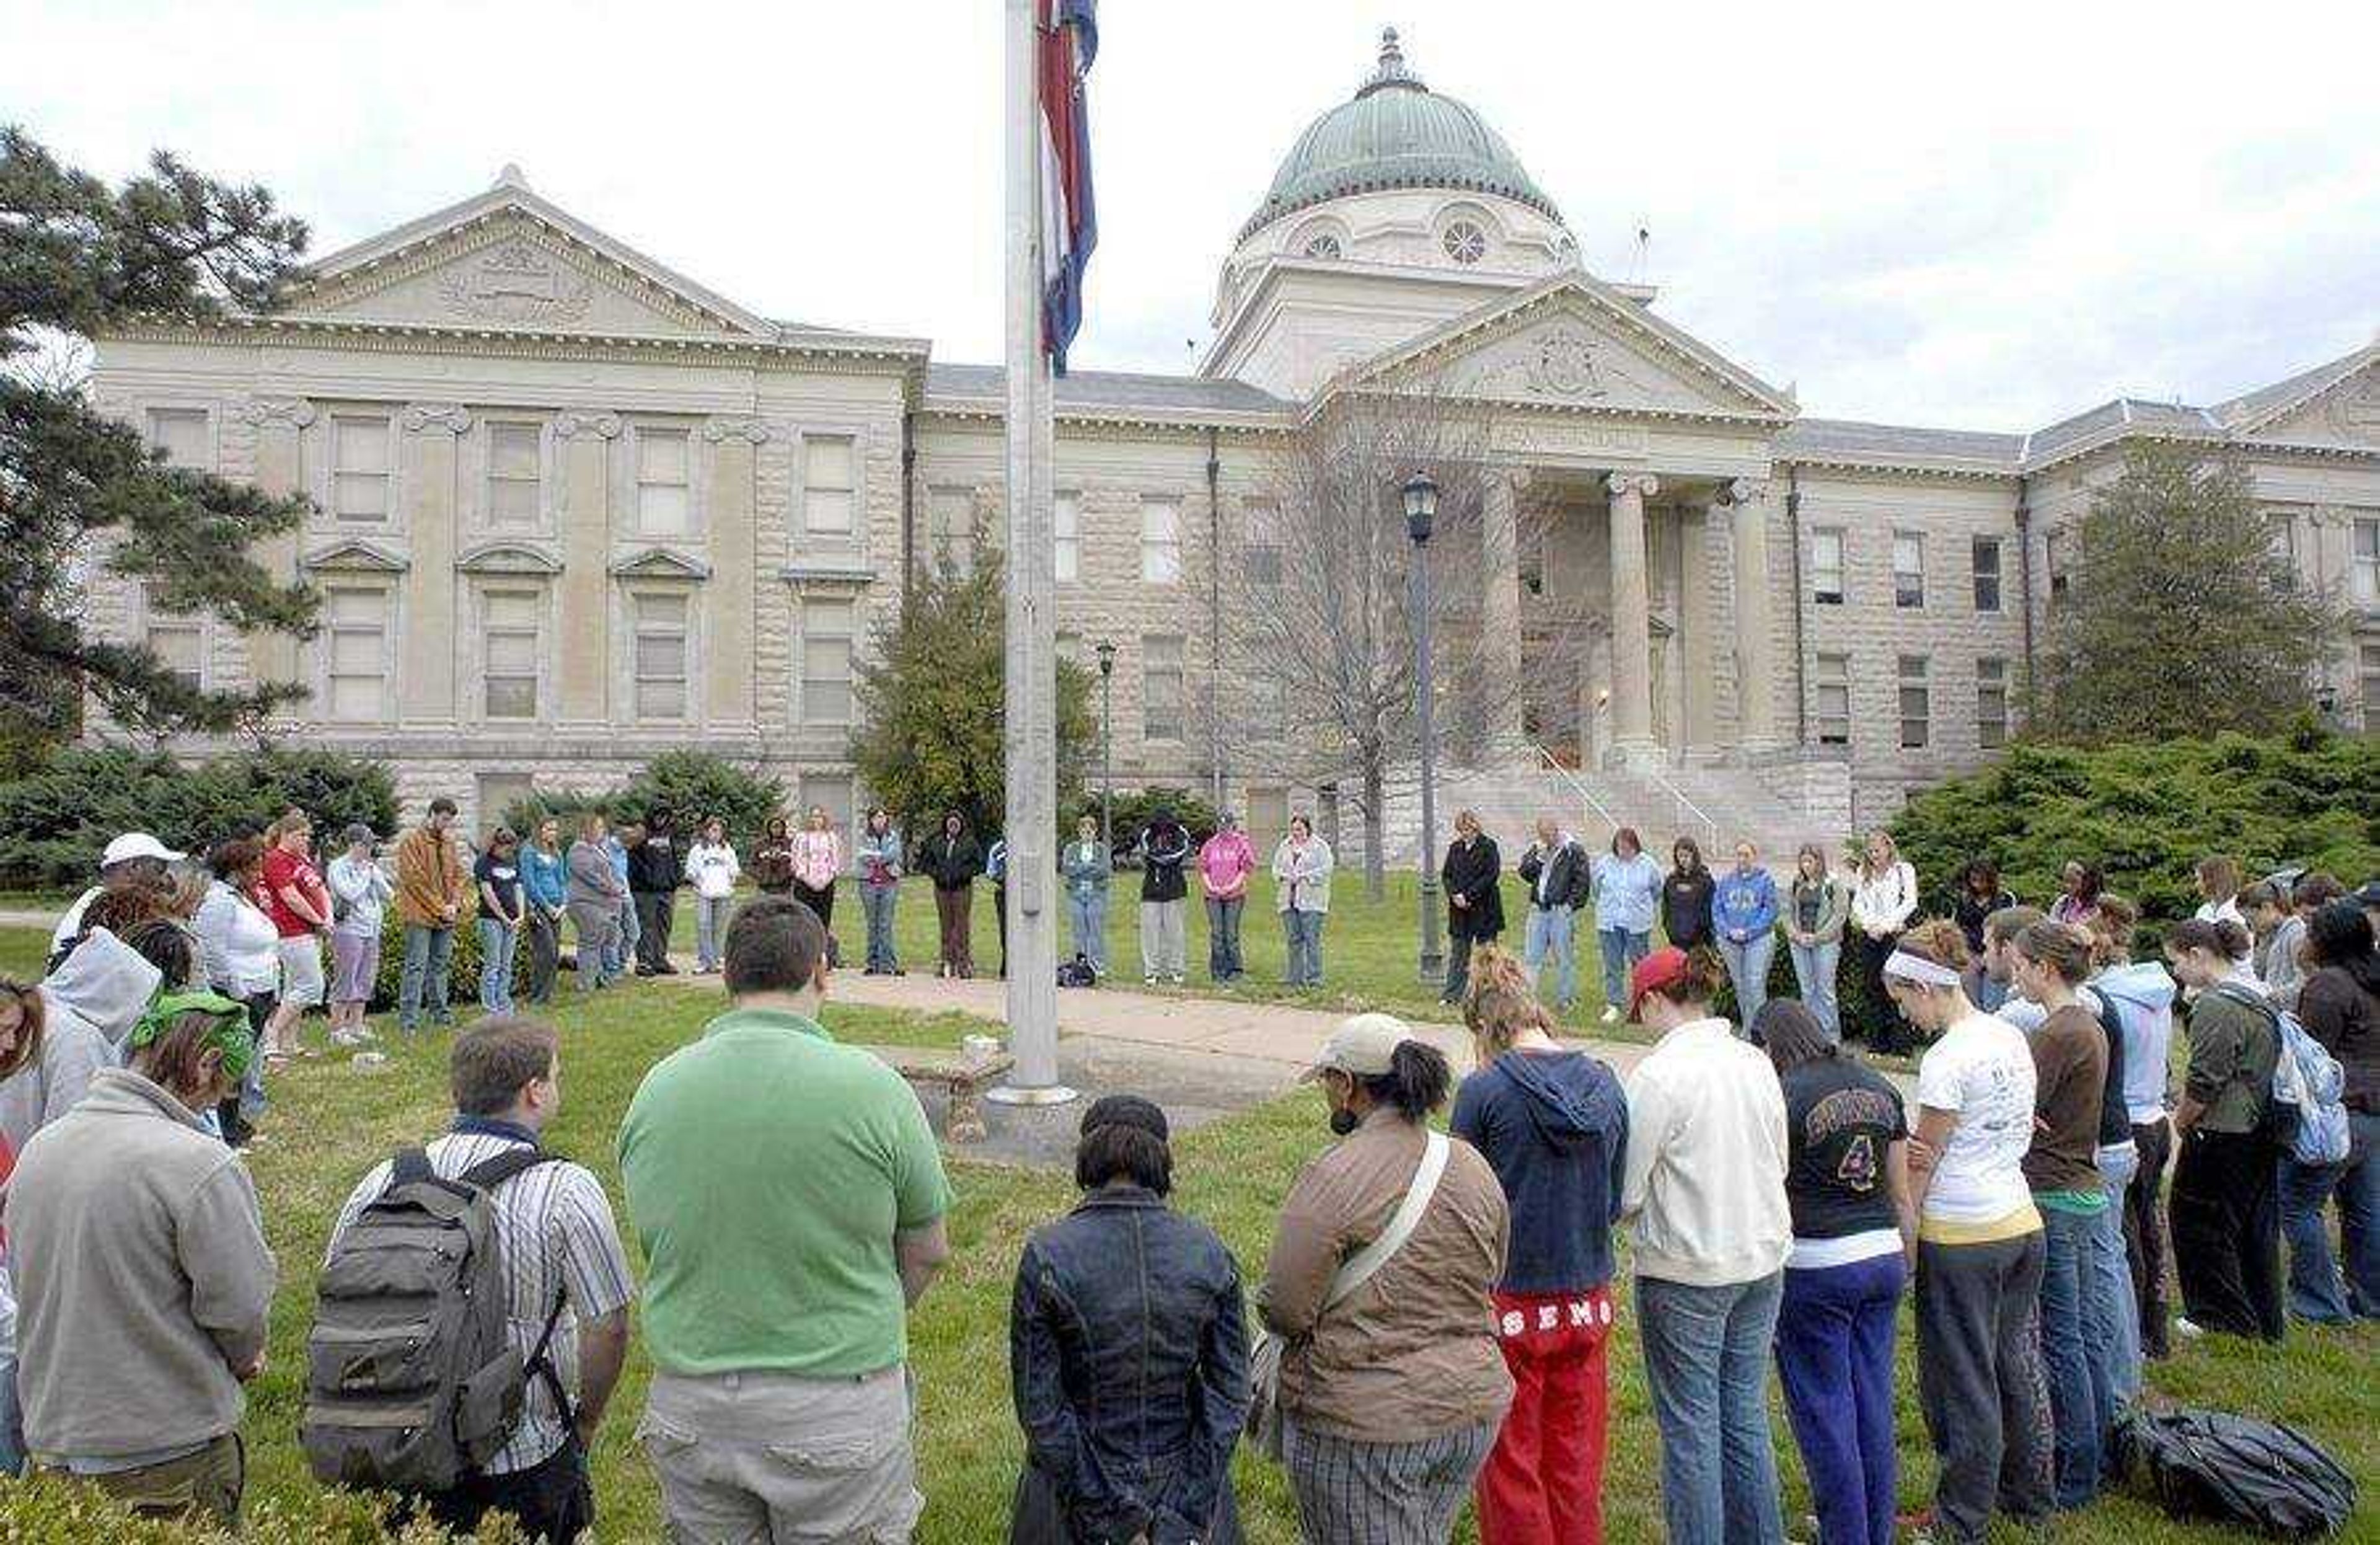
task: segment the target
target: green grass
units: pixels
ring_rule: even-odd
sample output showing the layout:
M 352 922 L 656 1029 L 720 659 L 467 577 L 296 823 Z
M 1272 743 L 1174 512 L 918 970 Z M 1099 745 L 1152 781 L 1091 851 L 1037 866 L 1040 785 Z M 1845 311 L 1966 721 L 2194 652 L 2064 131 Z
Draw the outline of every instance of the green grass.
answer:
M 329 1059 L 302 1063 L 276 1079 L 267 1139 L 251 1155 L 284 1283 L 273 1311 L 271 1369 L 255 1389 L 248 1424 L 253 1502 L 293 1498 L 311 1487 L 295 1437 L 312 1287 L 332 1218 L 360 1174 L 396 1147 L 435 1132 L 445 1121 L 443 1037 L 395 1043 L 388 1067 L 376 1075 L 358 1074 Z M 954 1259 L 913 1321 L 913 1356 L 919 1380 L 923 1481 L 930 1502 L 919 1538 L 935 1545 L 975 1545 L 1002 1538 L 1021 1448 L 1009 1408 L 1006 1324 L 1012 1271 L 1025 1232 L 1071 1205 L 1074 1191 L 1062 1175 L 955 1162 Z M 2302 1426 L 2369 1486 L 2380 1472 L 2380 1434 L 2372 1380 L 2380 1332 L 2296 1330 L 2279 1351 L 2219 1339 L 2187 1347 L 2148 1375 L 2157 1395 L 2277 1417 Z M 564 1104 L 549 1145 L 590 1165 L 619 1202 L 619 1179 L 611 1144 L 625 1103 L 649 1065 L 695 1035 L 722 1002 L 716 989 L 645 983 L 562 1008 Z M 1216 1226 L 1254 1280 L 1269 1247 L 1276 1211 L 1297 1169 L 1329 1141 L 1314 1095 L 1300 1092 L 1190 1134 L 1179 1143 L 1179 1206 Z M 1658 1539 L 1658 1445 L 1625 1296 L 1612 1352 L 1611 1458 L 1605 1495 L 1614 1541 Z M 639 1345 L 594 1455 L 604 1538 L 644 1541 L 662 1534 L 656 1490 L 631 1436 L 650 1370 Z M 2209 1543 L 2233 1535 L 2171 1523 L 2145 1501 L 2118 1495 L 2058 1527 L 2059 1539 Z M 957 1015 L 925 1016 L 831 1004 L 827 1023 L 845 1039 L 947 1045 L 979 1023 Z M 1279 1475 L 1243 1457 L 1235 1474 L 1251 1539 L 1282 1545 L 1297 1537 Z M 1901 1410 L 1904 1501 L 1921 1503 L 1933 1477 L 1906 1366 Z M 1773 1422 L 1793 1515 L 1807 1503 L 1780 1410 Z M 13 968 L 42 948 L 38 935 L 0 929 L 0 967 Z M 2367 1516 L 2348 1538 L 2380 1539 Z

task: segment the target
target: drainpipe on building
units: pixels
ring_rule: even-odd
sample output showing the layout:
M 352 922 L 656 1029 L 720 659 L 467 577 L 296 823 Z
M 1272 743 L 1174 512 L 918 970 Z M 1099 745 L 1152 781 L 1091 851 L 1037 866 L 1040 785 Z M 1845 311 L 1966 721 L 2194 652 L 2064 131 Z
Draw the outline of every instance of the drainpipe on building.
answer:
M 915 588 L 914 554 L 915 476 L 917 458 L 914 413 L 905 410 L 903 420 L 901 510 L 900 514 L 902 596 L 900 602 L 905 617 Z
M 1220 574 L 1221 566 L 1219 483 L 1219 429 L 1211 424 L 1208 429 L 1205 470 L 1209 506 L 1209 602 L 1210 666 L 1209 689 L 1210 789 L 1212 806 L 1219 814 L 1224 809 L 1225 780 L 1220 700 L 1221 686 L 1222 627 L 1220 614 Z
M 1798 746 L 1807 743 L 1806 671 L 1804 654 L 1803 574 L 1797 466 L 1789 464 L 1786 501 L 1791 556 L 1790 575 L 1792 590 L 1795 696 L 1795 741 Z
M 2030 533 L 2029 480 L 2021 474 L 2017 481 L 2017 498 L 2014 517 L 2020 542 L 2020 567 L 2022 644 L 2023 655 L 2024 694 L 2029 702 L 2034 694 L 2035 683 L 2035 648 L 2034 607 L 2033 554 Z

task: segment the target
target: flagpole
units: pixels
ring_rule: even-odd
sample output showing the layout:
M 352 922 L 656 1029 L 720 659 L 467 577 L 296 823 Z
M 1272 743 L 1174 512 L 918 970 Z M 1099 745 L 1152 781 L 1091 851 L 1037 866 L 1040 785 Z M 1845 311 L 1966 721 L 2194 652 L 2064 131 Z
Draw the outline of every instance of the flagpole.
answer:
M 1042 126 L 1038 87 L 1037 0 L 1005 0 L 1005 290 L 1007 584 L 1004 742 L 1007 860 L 1006 1011 L 1014 1068 L 1009 1080 L 986 1097 L 1008 1104 L 1057 1104 L 1077 1096 L 1059 1080 L 1056 1025 L 1054 542 L 1052 517 L 1054 422 L 1049 357 L 1042 344 Z

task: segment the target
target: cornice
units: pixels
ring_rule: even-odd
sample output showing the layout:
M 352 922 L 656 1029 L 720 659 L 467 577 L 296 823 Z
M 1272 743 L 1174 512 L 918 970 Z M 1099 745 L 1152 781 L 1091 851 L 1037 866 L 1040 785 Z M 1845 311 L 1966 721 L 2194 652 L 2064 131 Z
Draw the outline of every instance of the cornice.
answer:
M 1295 432 L 1302 422 L 1296 416 L 1220 411 L 1212 413 L 1175 412 L 1119 408 L 1076 408 L 1058 410 L 1054 420 L 1080 438 L 1120 439 L 1154 431 L 1196 436 L 1210 429 L 1236 436 L 1281 436 Z M 953 397 L 937 394 L 925 399 L 917 410 L 926 420 L 951 423 L 1004 423 L 1005 403 L 991 397 Z
M 675 356 L 698 364 L 727 360 L 807 373 L 905 374 L 922 370 L 929 347 L 911 340 L 859 339 L 841 344 L 823 339 L 788 340 L 724 335 L 680 335 L 564 333 L 277 315 L 254 318 L 230 318 L 207 325 L 135 322 L 100 334 L 101 341 L 323 347 L 369 352 L 560 359 L 585 362 L 645 362 Z

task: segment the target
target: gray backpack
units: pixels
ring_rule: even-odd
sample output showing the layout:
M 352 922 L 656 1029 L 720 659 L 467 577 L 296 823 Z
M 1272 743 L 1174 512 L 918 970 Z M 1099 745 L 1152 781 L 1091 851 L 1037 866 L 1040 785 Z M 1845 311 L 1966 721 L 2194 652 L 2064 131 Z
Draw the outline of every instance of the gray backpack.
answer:
M 558 1297 L 527 1363 L 508 1340 L 508 1283 L 494 1219 L 492 1192 L 505 1182 L 552 1158 L 534 1148 L 519 1147 L 494 1156 L 451 1180 L 438 1176 L 419 1147 L 395 1155 L 388 1186 L 342 1234 L 319 1282 L 317 1315 L 309 1337 L 307 1387 L 300 1435 L 314 1476 L 325 1484 L 407 1492 L 443 1492 L 486 1465 L 510 1439 L 521 1420 L 528 1377 L 542 1375 L 566 1421 L 570 1405 L 546 1355 L 563 1305 Z

